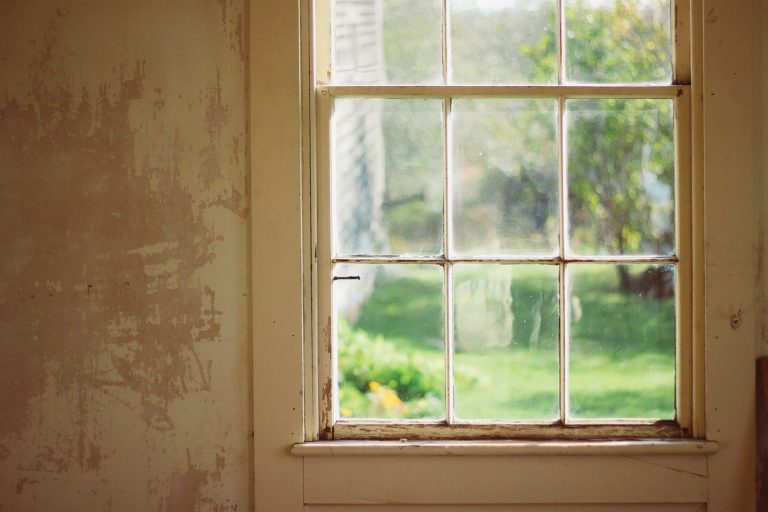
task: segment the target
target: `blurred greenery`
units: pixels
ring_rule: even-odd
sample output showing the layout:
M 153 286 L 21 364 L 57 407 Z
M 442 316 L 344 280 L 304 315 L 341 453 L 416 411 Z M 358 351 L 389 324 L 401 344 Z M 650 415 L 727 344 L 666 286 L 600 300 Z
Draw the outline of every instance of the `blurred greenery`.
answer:
M 671 101 L 652 99 L 569 100 L 567 119 L 568 213 L 570 246 L 580 254 L 666 254 L 674 252 L 674 127 Z M 584 418 L 674 418 L 675 354 L 675 310 L 671 274 L 659 266 L 594 266 L 580 271 L 569 302 L 570 318 L 571 414 Z M 379 281 L 355 316 L 338 321 L 341 416 L 397 418 L 440 418 L 444 413 L 443 297 L 433 292 L 442 282 L 406 275 Z M 553 380 L 557 343 L 530 344 L 535 330 L 559 332 L 558 311 L 533 307 L 537 301 L 552 302 L 552 287 L 534 273 L 520 273 L 509 288 L 512 338 L 481 350 L 457 344 L 455 368 L 457 414 L 461 418 L 551 419 L 557 416 L 557 380 Z M 671 47 L 668 0 L 618 0 L 614 2 L 568 1 L 566 15 L 566 78 L 576 82 L 638 82 L 671 83 Z M 557 228 L 557 206 L 541 207 L 557 173 L 556 159 L 533 155 L 545 152 L 556 136 L 556 127 L 544 102 L 515 118 L 483 127 L 482 119 L 468 128 L 466 138 L 500 141 L 471 158 L 478 194 L 465 210 L 497 199 L 515 204 L 509 216 L 487 217 L 477 230 L 503 229 L 532 241 Z M 384 198 L 390 249 L 398 253 L 413 240 L 436 232 L 442 221 L 442 197 L 427 184 L 434 181 L 434 158 L 423 151 L 423 129 L 408 121 L 406 106 L 400 114 L 382 118 L 387 187 L 393 196 Z M 400 42 L 440 5 L 434 1 L 384 0 L 384 54 L 389 82 L 433 82 L 435 47 L 441 43 L 434 37 L 419 52 Z M 530 83 L 549 83 L 556 75 L 556 31 L 547 30 L 520 44 L 514 58 Z M 463 30 L 484 34 L 487 41 L 496 41 L 493 30 L 510 31 L 509 23 L 523 25 L 526 19 L 503 16 L 493 10 L 476 9 L 474 18 L 462 15 Z M 466 65 L 488 66 L 480 54 Z M 463 307 L 481 307 L 482 301 L 471 301 Z M 551 19 L 545 8 L 537 17 Z M 463 313 L 481 318 L 480 310 Z M 512 186 L 515 194 L 502 197 Z
M 572 413 L 585 418 L 627 417 L 632 418 L 671 418 L 674 414 L 674 336 L 675 314 L 673 298 L 657 299 L 619 292 L 617 272 L 602 265 L 590 265 L 581 270 L 571 309 L 579 309 L 571 318 Z M 339 323 L 340 402 L 342 415 L 357 417 L 439 418 L 443 416 L 444 384 L 444 359 L 442 346 L 433 344 L 433 340 L 442 338 L 442 297 L 434 293 L 435 286 L 440 286 L 439 276 L 428 279 L 407 275 L 381 280 L 351 326 L 342 318 Z M 519 272 L 512 291 L 516 298 L 515 320 L 521 326 L 508 346 L 481 350 L 456 350 L 455 369 L 457 415 L 465 419 L 486 419 L 495 418 L 547 420 L 557 416 L 557 346 L 529 347 L 533 297 L 553 292 L 539 272 Z M 550 312 L 539 324 L 542 330 L 557 329 L 558 315 Z M 385 402 L 382 387 L 372 391 L 371 382 L 393 391 L 398 400 Z M 647 270 L 647 266 L 639 265 L 630 272 L 634 276 Z M 477 311 L 464 312 L 470 316 L 483 314 Z
M 567 134 L 568 178 L 567 189 L 571 224 L 570 245 L 581 254 L 671 254 L 674 246 L 672 186 L 674 181 L 674 143 L 672 106 L 669 100 L 644 99 L 569 100 Z M 604 83 L 647 82 L 671 82 L 671 47 L 668 0 L 619 0 L 601 5 L 584 0 L 567 1 L 566 18 L 566 76 L 578 82 Z M 536 43 L 524 46 L 524 53 L 542 73 L 550 73 L 552 67 L 550 47 L 555 34 L 547 31 Z
M 609 99 L 568 101 L 567 156 L 568 171 L 569 245 L 579 254 L 671 254 L 674 250 L 674 137 L 673 108 L 670 99 Z M 475 150 L 454 160 L 467 172 L 478 169 L 470 189 L 462 188 L 461 214 L 476 224 L 475 238 L 490 232 L 507 233 L 537 254 L 551 250 L 559 213 L 555 196 L 557 171 L 556 130 L 551 102 L 514 100 L 502 103 L 461 100 L 462 110 L 478 113 L 456 129 L 454 144 Z M 614 2 L 568 1 L 566 12 L 566 58 L 568 78 L 580 82 L 603 83 L 669 83 L 671 79 L 671 42 L 669 0 L 618 0 Z M 407 122 L 408 103 L 415 112 L 422 108 L 421 101 L 402 102 L 400 116 L 383 119 L 387 193 L 414 200 L 385 201 L 391 250 L 397 252 L 428 232 L 432 237 L 441 219 L 440 196 L 428 187 L 438 175 L 433 154 L 418 148 L 442 146 L 439 139 L 424 140 L 419 123 Z M 520 46 L 504 64 L 521 70 L 517 79 L 530 83 L 551 82 L 556 73 L 556 34 L 553 23 L 555 3 L 541 3 L 538 11 L 520 16 L 524 5 L 513 1 L 511 9 L 473 9 L 462 12 L 459 30 L 484 35 L 486 49 L 475 50 L 476 59 L 467 58 L 462 72 L 482 77 L 481 68 L 502 65 L 497 56 L 503 53 L 487 41 L 502 41 Z M 395 82 L 406 82 L 435 52 L 417 51 L 402 42 L 407 34 L 415 31 L 414 20 L 426 20 L 436 8 L 433 2 L 409 2 L 405 0 L 383 0 L 385 66 Z M 524 34 L 531 39 L 510 42 L 508 33 Z M 499 212 L 488 208 L 494 204 L 501 205 Z

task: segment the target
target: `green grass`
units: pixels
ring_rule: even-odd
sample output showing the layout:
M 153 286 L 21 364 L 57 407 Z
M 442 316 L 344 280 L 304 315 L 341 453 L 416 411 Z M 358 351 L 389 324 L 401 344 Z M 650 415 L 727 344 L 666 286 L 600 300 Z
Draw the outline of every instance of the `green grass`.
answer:
M 671 418 L 674 414 L 674 309 L 672 299 L 653 299 L 619 292 L 615 269 L 602 266 L 593 266 L 581 271 L 572 293 L 578 302 L 578 318 L 572 318 L 571 335 L 570 386 L 571 415 L 580 418 Z M 442 339 L 442 285 L 436 272 L 434 279 L 418 274 L 405 273 L 379 282 L 351 328 L 341 322 L 339 361 L 342 376 L 340 394 L 343 414 L 361 417 L 391 417 L 438 418 L 443 416 L 444 390 Z M 456 412 L 460 419 L 550 420 L 558 417 L 558 355 L 556 343 L 529 348 L 527 343 L 532 323 L 525 298 L 552 293 L 551 279 L 542 279 L 542 274 L 531 267 L 517 270 L 511 281 L 510 291 L 516 308 L 514 318 L 514 338 L 507 346 L 457 350 L 455 357 Z M 557 315 L 547 313 L 541 323 L 557 322 Z M 481 310 L 464 314 L 483 316 Z

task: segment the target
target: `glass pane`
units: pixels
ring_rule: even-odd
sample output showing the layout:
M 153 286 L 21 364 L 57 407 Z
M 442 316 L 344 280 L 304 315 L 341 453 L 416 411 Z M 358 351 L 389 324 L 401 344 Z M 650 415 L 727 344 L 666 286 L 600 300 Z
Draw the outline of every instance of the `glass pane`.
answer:
M 558 156 L 556 119 L 557 103 L 553 100 L 504 99 L 489 100 L 462 99 L 453 101 L 451 117 L 453 156 L 451 174 L 453 210 L 453 234 L 452 247 L 457 255 L 552 255 L 557 252 L 559 227 L 558 212 Z
M 435 255 L 443 253 L 443 147 L 442 100 L 340 99 L 334 102 L 333 127 L 333 218 L 335 249 L 336 255 L 375 255 L 390 254 Z
M 444 348 L 443 269 L 434 265 L 358 265 L 336 265 L 333 276 L 360 276 L 359 280 L 335 280 L 333 284 L 339 383 L 339 409 L 341 417 L 370 418 L 444 418 Z
M 674 145 L 672 100 L 650 99 L 606 99 L 602 100 L 571 100 L 567 102 L 568 191 L 570 230 L 570 249 L 578 255 L 671 255 L 675 250 L 674 201 Z
M 450 41 L 451 47 L 450 82 L 461 84 L 476 83 L 499 84 L 536 83 L 555 83 L 557 79 L 556 0 L 450 0 Z
M 539 265 L 512 265 L 472 264 L 454 266 L 454 346 L 455 404 L 457 417 L 465 419 L 532 420 L 553 420 L 559 417 L 559 385 L 558 344 L 559 322 L 558 289 L 558 267 Z
M 608 265 L 586 264 L 569 266 L 570 299 L 569 308 L 570 331 L 569 416 L 576 419 L 614 419 L 618 418 L 671 419 L 675 417 L 675 270 L 673 265 Z
M 671 12 L 671 0 L 565 0 L 566 75 L 570 82 L 596 83 L 671 83 L 672 75 Z
M 339 84 L 427 84 L 442 83 L 442 2 L 438 0 L 333 0 L 332 10 L 333 24 L 333 71 L 332 82 Z

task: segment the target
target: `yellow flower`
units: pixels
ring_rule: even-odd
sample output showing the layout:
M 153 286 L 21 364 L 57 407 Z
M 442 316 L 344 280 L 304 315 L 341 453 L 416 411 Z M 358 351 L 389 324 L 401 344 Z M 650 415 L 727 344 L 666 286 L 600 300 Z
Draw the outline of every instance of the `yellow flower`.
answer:
M 402 403 L 402 402 L 394 391 L 388 388 L 383 388 L 381 392 L 383 403 L 386 409 L 393 409 L 399 407 Z

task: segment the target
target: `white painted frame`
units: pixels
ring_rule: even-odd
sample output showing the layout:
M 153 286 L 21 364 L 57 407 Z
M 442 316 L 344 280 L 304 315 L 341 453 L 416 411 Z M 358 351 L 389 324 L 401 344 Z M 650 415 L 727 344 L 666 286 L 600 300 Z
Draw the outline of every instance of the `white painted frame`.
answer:
M 693 221 L 704 228 L 693 232 L 694 283 L 701 291 L 693 295 L 694 332 L 691 350 L 694 403 L 704 404 L 692 411 L 700 430 L 693 435 L 718 445 L 716 452 L 679 445 L 673 452 L 658 453 L 658 443 L 617 445 L 602 441 L 593 450 L 566 445 L 553 451 L 549 442 L 528 442 L 525 455 L 495 442 L 480 443 L 472 456 L 451 455 L 460 443 L 449 444 L 441 458 L 411 442 L 401 446 L 412 451 L 405 459 L 394 449 L 384 456 L 375 452 L 388 446 L 364 441 L 356 454 L 331 454 L 319 443 L 306 442 L 317 429 L 315 373 L 304 362 L 313 363 L 317 331 L 306 314 L 310 299 L 311 234 L 301 229 L 309 223 L 308 145 L 309 107 L 307 33 L 310 11 L 308 1 L 262 0 L 249 4 L 252 189 L 251 193 L 254 425 L 254 498 L 256 511 L 383 511 L 418 512 L 473 510 L 492 512 L 632 511 L 661 512 L 750 512 L 754 510 L 754 390 L 755 272 L 758 247 L 755 154 L 752 43 L 754 12 L 751 0 L 692 0 L 689 22 L 692 35 L 692 161 L 699 174 L 694 176 Z M 408 478 L 424 470 L 438 479 L 434 488 L 412 485 Z M 304 447 L 301 456 L 291 454 L 291 446 Z
M 317 82 L 311 104 L 314 134 L 312 207 L 317 228 L 313 244 L 315 298 L 313 314 L 323 325 L 315 365 L 320 393 L 316 434 L 312 439 L 379 439 L 606 438 L 681 438 L 697 436 L 703 431 L 703 423 L 694 423 L 695 411 L 703 407 L 694 401 L 694 368 L 703 362 L 692 357 L 694 340 L 693 296 L 701 290 L 694 290 L 692 235 L 702 227 L 693 223 L 692 198 L 692 162 L 691 65 L 689 18 L 691 13 L 689 0 L 673 0 L 673 85 L 630 84 L 602 85 L 563 84 L 564 64 L 564 33 L 563 0 L 558 0 L 558 85 L 513 85 L 503 86 L 451 85 L 416 86 L 400 85 L 328 85 L 322 82 L 330 75 L 330 0 L 316 0 L 314 11 L 319 19 L 312 25 L 317 36 L 311 41 L 319 46 L 314 53 L 314 62 L 323 79 L 310 75 Z M 560 219 L 559 256 L 546 258 L 458 258 L 451 256 L 448 245 L 450 217 L 448 184 L 444 184 L 444 256 L 401 258 L 333 257 L 331 245 L 331 111 L 333 100 L 346 97 L 395 98 L 434 98 L 443 100 L 444 151 L 450 151 L 448 144 L 450 101 L 455 98 L 532 98 L 553 99 L 558 101 L 559 169 L 562 174 L 565 168 L 564 121 L 566 98 L 659 98 L 672 100 L 674 105 L 675 147 L 675 214 L 676 254 L 671 257 L 612 257 L 566 258 L 564 220 L 566 216 L 565 191 L 560 189 Z M 337 401 L 332 394 L 338 389 L 337 382 L 331 299 L 333 265 L 343 262 L 437 264 L 443 267 L 445 274 L 445 421 L 407 420 L 403 421 L 346 419 L 339 418 Z M 675 396 L 676 418 L 671 421 L 616 420 L 604 421 L 574 421 L 567 418 L 567 385 L 568 345 L 565 264 L 577 262 L 673 263 L 676 267 L 676 369 Z M 453 264 L 466 261 L 494 262 L 515 264 L 524 262 L 558 265 L 560 306 L 560 419 L 554 422 L 457 421 L 453 415 L 453 362 L 451 269 Z M 443 0 L 443 84 L 448 83 L 448 0 Z M 564 177 L 560 176 L 559 185 L 564 187 Z

